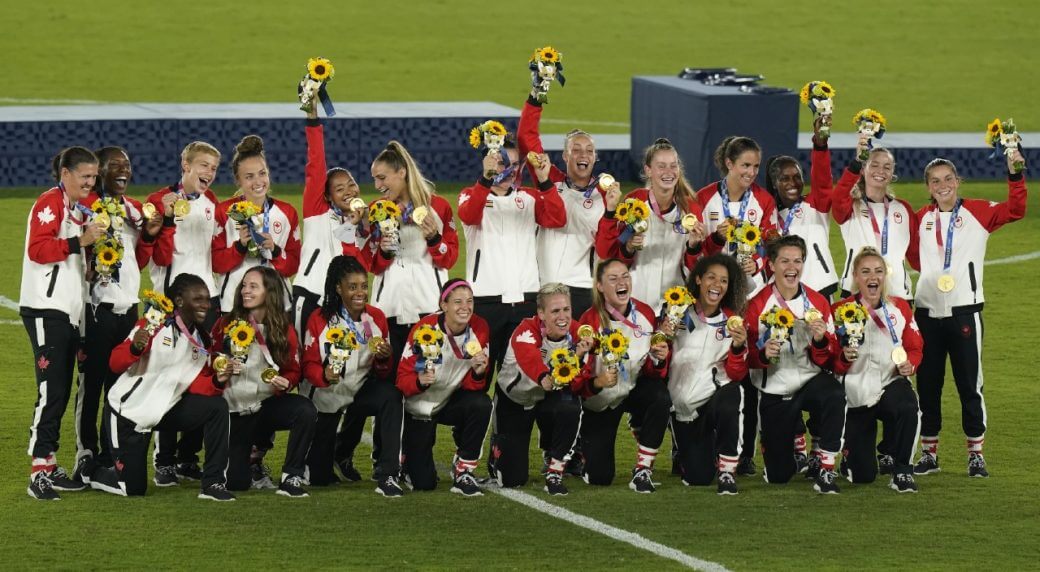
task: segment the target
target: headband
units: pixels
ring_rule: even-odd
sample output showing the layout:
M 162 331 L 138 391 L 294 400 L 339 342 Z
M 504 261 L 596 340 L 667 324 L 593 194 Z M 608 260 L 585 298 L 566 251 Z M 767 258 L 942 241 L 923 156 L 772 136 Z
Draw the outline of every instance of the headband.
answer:
M 462 287 L 470 288 L 472 292 L 472 287 L 467 281 L 463 280 L 458 280 L 447 285 L 445 291 L 441 294 L 440 298 L 440 302 L 444 302 L 452 291 L 457 288 Z

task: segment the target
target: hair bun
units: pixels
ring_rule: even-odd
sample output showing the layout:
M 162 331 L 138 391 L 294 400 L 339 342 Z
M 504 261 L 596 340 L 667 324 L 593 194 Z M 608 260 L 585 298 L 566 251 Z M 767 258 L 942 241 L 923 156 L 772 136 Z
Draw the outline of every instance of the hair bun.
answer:
M 658 138 L 654 141 L 654 145 L 671 145 L 671 143 L 669 139 L 665 138 Z
M 264 150 L 263 140 L 257 135 L 246 135 L 238 144 L 236 147 L 236 153 L 240 155 L 247 155 L 262 154 Z

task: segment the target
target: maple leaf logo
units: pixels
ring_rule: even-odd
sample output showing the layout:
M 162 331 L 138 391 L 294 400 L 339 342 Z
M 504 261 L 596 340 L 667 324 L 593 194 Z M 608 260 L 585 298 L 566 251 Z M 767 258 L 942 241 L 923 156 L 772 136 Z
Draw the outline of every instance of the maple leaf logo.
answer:
M 37 361 L 37 365 L 38 369 L 42 371 L 46 371 L 50 364 L 49 360 L 44 356 L 41 355 Z
M 51 206 L 46 206 L 42 211 L 37 212 L 37 217 L 41 225 L 45 225 L 50 223 L 54 221 L 56 217 L 50 207 Z
M 515 341 L 518 343 L 525 343 L 534 344 L 535 340 L 533 334 L 530 330 L 525 330 L 515 337 Z
M 469 193 L 462 193 L 459 197 L 459 204 L 460 206 L 466 203 L 470 198 L 470 197 Z

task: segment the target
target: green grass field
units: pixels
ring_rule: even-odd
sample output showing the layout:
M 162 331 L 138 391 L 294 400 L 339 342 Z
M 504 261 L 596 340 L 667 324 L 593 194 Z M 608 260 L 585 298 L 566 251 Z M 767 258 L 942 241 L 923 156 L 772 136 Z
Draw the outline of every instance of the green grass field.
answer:
M 554 87 L 551 107 L 542 123 L 546 132 L 564 132 L 578 125 L 596 133 L 628 131 L 631 75 L 673 75 L 686 66 L 730 66 L 766 76 L 766 83 L 799 89 L 808 80 L 825 79 L 838 89 L 836 130 L 852 130 L 848 118 L 861 107 L 875 107 L 887 115 L 892 131 L 982 131 L 993 116 L 1013 116 L 1024 131 L 1040 130 L 1040 111 L 1031 101 L 1037 82 L 1028 69 L 1030 49 L 1036 44 L 1040 13 L 1035 3 L 953 0 L 941 3 L 883 0 L 873 3 L 674 0 L 645 4 L 615 0 L 514 4 L 469 0 L 414 2 L 390 5 L 357 0 L 318 4 L 289 4 L 276 0 L 259 0 L 245 5 L 223 1 L 192 4 L 103 0 L 89 3 L 55 0 L 42 9 L 35 3 L 7 1 L 2 10 L 6 33 L 0 35 L 0 51 L 4 56 L 0 104 L 32 100 L 89 100 L 111 102 L 258 102 L 291 101 L 306 58 L 319 54 L 331 58 L 339 71 L 330 91 L 336 101 L 488 100 L 519 108 L 529 87 L 525 62 L 535 48 L 550 43 L 563 52 L 568 84 Z M 803 113 L 802 130 L 809 129 L 808 113 Z
M 0 558 L 10 568 L 236 568 L 533 569 L 565 566 L 583 569 L 669 569 L 680 564 L 547 516 L 494 493 L 475 500 L 451 495 L 445 482 L 433 493 L 412 493 L 394 502 L 375 495 L 369 481 L 330 489 L 312 488 L 309 499 L 290 500 L 267 491 L 240 494 L 238 502 L 226 505 L 195 500 L 196 486 L 149 491 L 147 498 L 123 499 L 96 492 L 66 493 L 60 503 L 39 503 L 25 495 L 28 460 L 24 452 L 35 392 L 29 344 L 16 312 L 0 308 L 0 371 L 7 372 L 8 395 L 0 401 Z M 767 486 L 759 476 L 741 478 L 739 497 L 717 497 L 712 489 L 684 488 L 669 472 L 667 453 L 658 462 L 656 479 L 664 483 L 655 495 L 641 496 L 628 491 L 626 475 L 634 459 L 635 443 L 621 430 L 618 441 L 618 480 L 612 487 L 592 489 L 569 477 L 571 495 L 550 503 L 691 555 L 735 570 L 896 568 L 909 565 L 926 569 L 1029 569 L 1038 565 L 1036 492 L 1040 464 L 1027 445 L 1034 437 L 1040 394 L 1032 368 L 1035 299 L 1040 293 L 1035 277 L 1040 261 L 1034 260 L 988 267 L 985 366 L 990 429 L 986 452 L 993 476 L 987 480 L 967 479 L 956 395 L 951 385 L 944 398 L 946 421 L 941 452 L 943 473 L 918 479 L 922 492 L 914 496 L 895 494 L 882 482 L 860 487 L 844 483 L 841 496 L 821 498 L 801 478 L 785 486 Z M 0 239 L 12 247 L 0 251 L 0 294 L 17 301 L 24 219 L 37 190 L 17 189 L 0 201 Z M 1002 229 L 989 244 L 990 260 L 1034 251 L 1040 223 L 1034 211 L 1025 220 Z M 965 195 L 1003 201 L 1006 187 L 987 183 L 962 186 Z M 64 427 L 61 461 L 70 465 L 74 447 L 70 408 Z M 900 185 L 897 191 L 918 206 L 926 200 L 919 185 Z M 546 501 L 532 456 L 532 481 L 523 491 Z M 442 429 L 437 448 L 440 462 L 450 461 L 450 435 Z M 275 193 L 299 206 L 300 196 L 295 188 L 279 187 Z M 268 460 L 277 471 L 284 448 L 284 435 Z M 440 189 L 454 204 L 459 185 L 444 185 Z M 367 477 L 364 447 L 355 458 Z M 142 196 L 151 189 L 134 188 L 130 194 Z M 460 259 L 454 273 L 465 268 Z

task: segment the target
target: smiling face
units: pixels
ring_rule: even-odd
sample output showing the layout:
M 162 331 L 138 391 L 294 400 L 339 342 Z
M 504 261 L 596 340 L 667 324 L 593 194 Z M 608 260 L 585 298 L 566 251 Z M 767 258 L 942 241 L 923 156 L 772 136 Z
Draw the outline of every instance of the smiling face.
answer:
M 729 274 L 727 268 L 721 265 L 711 265 L 705 271 L 703 275 L 695 278 L 698 291 L 696 297 L 701 304 L 702 310 L 709 312 L 713 311 L 719 307 L 729 288 Z
M 258 205 L 262 204 L 266 199 L 270 184 L 268 168 L 265 160 L 259 156 L 247 158 L 239 162 L 236 177 L 236 182 L 243 193 L 244 198 Z
M 183 320 L 187 326 L 191 326 L 203 323 L 211 306 L 211 301 L 208 289 L 204 286 L 197 285 L 186 287 L 174 301 L 176 306 Z
M 262 307 L 266 299 L 266 289 L 264 286 L 261 273 L 257 271 L 249 271 L 243 276 L 240 289 L 243 306 L 246 310 L 254 310 Z
M 875 306 L 883 294 L 887 266 L 884 260 L 879 256 L 868 256 L 863 257 L 858 261 L 854 270 L 855 285 L 865 301 Z
M 395 202 L 399 202 L 408 198 L 407 191 L 407 171 L 403 168 L 396 170 L 392 169 L 387 163 L 380 161 L 373 163 L 371 168 L 371 172 L 376 189 L 384 198 Z
M 108 193 L 115 195 L 121 195 L 125 194 L 132 172 L 131 161 L 125 152 L 116 150 L 108 153 L 99 171 L 99 177 L 102 182 L 102 188 Z
M 893 156 L 887 150 L 881 150 L 872 151 L 866 163 L 863 167 L 863 180 L 868 192 L 872 191 L 877 192 L 884 193 L 893 179 L 895 162 Z
M 655 152 L 650 161 L 650 165 L 644 165 L 644 172 L 647 179 L 653 189 L 666 192 L 674 190 L 679 178 L 680 171 L 678 153 L 673 149 L 663 149 Z
M 572 319 L 572 312 L 570 299 L 569 295 L 560 293 L 549 296 L 544 300 L 543 307 L 538 307 L 537 314 L 541 322 L 544 324 L 547 336 L 553 339 L 559 339 L 565 337 L 569 330 Z
M 368 298 L 368 288 L 367 275 L 360 273 L 346 275 L 342 278 L 337 286 L 337 291 L 342 301 L 344 306 L 352 316 L 357 316 L 364 311 Z
M 219 163 L 219 159 L 215 156 L 207 153 L 199 153 L 190 161 L 182 161 L 182 180 L 185 190 L 190 193 L 196 192 L 201 193 L 209 190 L 210 186 L 214 181 Z
M 726 158 L 727 176 L 727 181 L 730 187 L 738 190 L 742 192 L 747 190 L 754 182 L 759 172 L 761 157 L 761 153 L 753 150 L 749 150 L 742 153 L 734 160 Z
M 71 201 L 79 201 L 86 198 L 92 191 L 96 183 L 98 175 L 98 165 L 95 163 L 80 163 L 71 169 L 62 167 L 60 177 L 66 193 Z
M 927 183 L 929 192 L 932 198 L 942 210 L 951 210 L 957 199 L 960 180 L 952 168 L 946 165 L 938 165 L 931 168 L 927 175 Z
M 596 147 L 590 137 L 583 135 L 576 135 L 571 137 L 564 152 L 567 174 L 570 179 L 583 181 L 591 178 L 593 167 L 597 159 Z
M 445 318 L 445 324 L 449 330 L 456 334 L 460 333 L 468 324 L 473 314 L 474 301 L 472 290 L 466 287 L 459 286 L 449 292 L 448 297 L 440 303 L 440 307 L 444 314 Z
M 632 284 L 631 274 L 625 264 L 616 261 L 610 263 L 603 269 L 602 276 L 597 280 L 596 287 L 602 296 L 605 303 L 619 310 L 624 310 L 628 306 Z
M 360 192 L 359 186 L 351 174 L 341 171 L 337 171 L 330 176 L 328 181 L 329 195 L 329 200 L 342 211 L 346 211 L 349 207 L 350 200 L 359 196 Z
M 775 183 L 778 193 L 784 206 L 788 207 L 797 201 L 801 198 L 804 186 L 803 176 L 800 169 L 794 164 L 787 164 L 780 172 Z
M 773 273 L 777 286 L 788 292 L 796 291 L 798 287 L 804 264 L 803 255 L 801 249 L 795 246 L 783 246 L 778 250 L 775 260 L 770 260 L 770 267 Z

